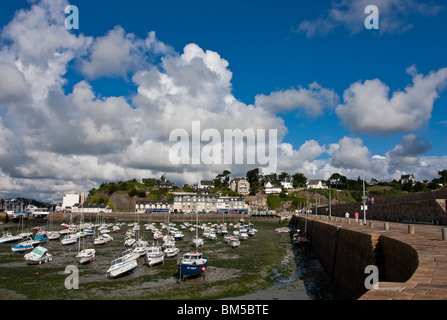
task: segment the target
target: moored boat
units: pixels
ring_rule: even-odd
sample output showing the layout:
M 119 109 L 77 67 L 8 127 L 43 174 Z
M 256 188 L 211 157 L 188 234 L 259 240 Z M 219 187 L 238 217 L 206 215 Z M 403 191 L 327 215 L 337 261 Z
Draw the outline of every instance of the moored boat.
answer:
M 13 236 L 10 232 L 6 232 L 1 238 L 0 236 L 0 244 L 10 243 L 17 242 L 23 239 L 21 235 L 19 235 Z
M 159 252 L 150 252 L 146 253 L 146 256 L 144 260 L 145 264 L 149 266 L 150 267 L 152 267 L 156 265 L 164 263 L 165 254 L 164 252 L 160 250 Z
M 11 248 L 11 251 L 15 253 L 21 253 L 29 251 L 34 249 L 35 245 L 36 245 L 40 242 L 32 240 L 29 236 L 28 238 L 21 242 Z
M 40 246 L 39 246 L 35 248 L 31 252 L 24 255 L 25 261 L 26 261 L 28 265 L 42 264 L 44 263 L 51 262 L 52 260 L 52 256 L 48 253 L 48 249 L 44 247 Z
M 116 259 L 111 262 L 111 266 L 109 268 L 106 273 L 106 277 L 112 279 L 114 279 L 125 275 L 131 272 L 136 268 L 138 264 L 136 259 L 132 260 L 128 260 L 127 261 L 125 257 L 121 257 L 117 259 Z
M 208 259 L 202 257 L 202 253 L 196 252 L 189 252 L 184 254 L 181 260 L 178 264 L 179 277 L 181 279 L 194 276 L 203 274 L 206 270 L 208 262 Z
M 79 252 L 76 256 L 77 259 L 79 264 L 84 264 L 89 263 L 94 261 L 95 257 L 96 250 L 94 249 L 88 248 L 90 249 L 84 249 Z
M 78 237 L 77 236 L 73 234 L 68 234 L 70 235 L 66 235 L 61 241 L 62 245 L 70 245 L 74 244 L 78 241 Z
M 176 247 L 175 242 L 169 241 L 171 242 L 168 242 L 164 243 L 164 247 L 163 251 L 166 255 L 166 258 L 168 258 L 176 256 L 179 252 L 179 248 Z

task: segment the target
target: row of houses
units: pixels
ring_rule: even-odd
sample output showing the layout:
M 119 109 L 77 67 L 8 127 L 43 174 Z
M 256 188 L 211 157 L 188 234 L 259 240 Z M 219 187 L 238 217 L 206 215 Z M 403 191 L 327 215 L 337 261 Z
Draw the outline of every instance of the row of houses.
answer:
M 136 203 L 136 211 L 141 213 L 144 212 L 159 212 L 161 213 L 165 212 L 182 213 L 245 213 L 249 212 L 249 207 L 245 202 L 244 197 L 223 197 L 212 194 L 208 194 L 204 193 L 200 194 L 184 192 L 177 193 L 174 193 L 174 201 L 159 201 L 137 200 Z

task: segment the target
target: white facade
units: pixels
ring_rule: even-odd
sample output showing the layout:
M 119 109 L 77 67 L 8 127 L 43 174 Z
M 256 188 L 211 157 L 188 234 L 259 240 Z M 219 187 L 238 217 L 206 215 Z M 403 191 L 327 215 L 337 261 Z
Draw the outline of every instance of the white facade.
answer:
M 293 184 L 292 179 L 288 178 L 285 178 L 281 183 L 282 187 L 286 189 L 291 189 L 293 188 Z
M 323 184 L 322 180 L 308 180 L 306 184 L 307 188 L 316 189 L 328 189 L 328 186 L 324 184 Z
M 66 194 L 65 196 L 64 194 L 62 205 L 62 210 L 68 210 L 70 211 L 74 204 L 80 203 L 80 195 L 78 194 Z
M 266 186 L 265 184 L 264 192 L 265 194 L 280 193 L 282 192 L 282 188 L 281 187 L 277 185 L 273 185 L 269 182 L 267 182 Z
M 216 195 L 201 194 L 189 193 L 174 193 L 174 197 L 173 208 L 175 212 L 183 212 L 187 213 L 202 212 L 218 212 L 227 211 L 229 212 L 234 211 L 242 211 L 246 212 L 250 208 L 245 203 L 244 198 L 240 197 L 219 197 Z

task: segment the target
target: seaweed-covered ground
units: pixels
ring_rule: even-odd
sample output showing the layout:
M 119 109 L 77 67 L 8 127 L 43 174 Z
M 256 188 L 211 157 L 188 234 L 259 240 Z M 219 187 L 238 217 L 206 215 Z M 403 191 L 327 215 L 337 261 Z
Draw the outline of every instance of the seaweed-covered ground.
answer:
M 117 299 L 130 300 L 158 300 L 243 299 L 335 299 L 329 280 L 311 253 L 291 246 L 289 233 L 275 233 L 274 229 L 286 223 L 279 224 L 277 220 L 255 221 L 254 226 L 259 232 L 241 243 L 240 247 L 232 248 L 223 243 L 223 236 L 219 235 L 216 241 L 206 240 L 200 251 L 210 260 L 205 276 L 178 281 L 177 260 L 185 253 L 191 250 L 191 241 L 195 234 L 187 229 L 183 231 L 185 238 L 177 242 L 180 252 L 177 257 L 166 259 L 164 264 L 150 268 L 143 264 L 142 258 L 138 259 L 138 267 L 130 274 L 117 279 L 107 279 L 105 275 L 111 261 L 125 250 L 124 243 L 124 235 L 128 227 L 124 225 L 118 233 L 110 233 L 114 240 L 103 246 L 93 246 L 93 237 L 85 237 L 85 245 L 96 248 L 96 259 L 92 264 L 77 266 L 79 273 L 79 289 L 67 289 L 65 283 L 73 274 L 65 271 L 67 266 L 76 266 L 77 245 L 62 246 L 60 239 L 49 241 L 44 245 L 53 256 L 53 261 L 43 265 L 29 266 L 24 262 L 23 253 L 11 253 L 12 244 L 0 244 L 0 299 L 63 300 L 79 299 L 84 300 L 113 300 Z M 141 223 L 140 235 L 149 242 L 153 242 L 152 233 Z M 17 224 L 10 223 L 2 227 L 16 234 Z M 36 222 L 32 220 L 25 223 L 25 229 L 30 230 Z M 199 224 L 208 222 L 199 220 Z

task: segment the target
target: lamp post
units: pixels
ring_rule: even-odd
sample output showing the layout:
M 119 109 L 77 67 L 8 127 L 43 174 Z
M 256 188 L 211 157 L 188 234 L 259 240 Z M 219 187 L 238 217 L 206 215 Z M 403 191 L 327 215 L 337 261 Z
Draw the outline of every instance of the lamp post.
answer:
M 329 219 L 331 219 L 331 195 L 330 180 L 329 183 Z
M 363 183 L 363 194 L 362 198 L 363 208 L 364 221 L 364 225 L 366 225 L 366 202 L 367 198 L 365 194 L 365 186 L 364 173 L 364 169 L 362 169 Z

